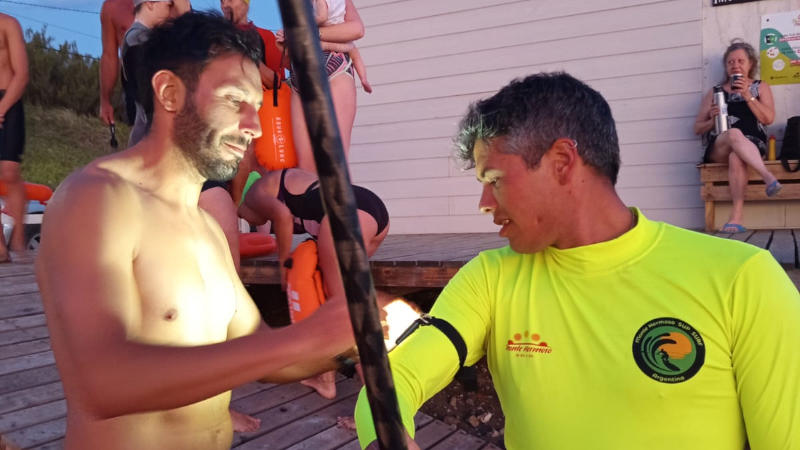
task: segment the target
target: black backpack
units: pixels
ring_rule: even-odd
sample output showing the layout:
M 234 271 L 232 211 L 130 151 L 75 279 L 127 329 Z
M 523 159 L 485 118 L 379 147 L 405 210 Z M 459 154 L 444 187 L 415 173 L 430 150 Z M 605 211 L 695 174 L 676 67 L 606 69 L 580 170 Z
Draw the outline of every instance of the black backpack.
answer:
M 800 160 L 800 116 L 793 116 L 788 119 L 786 127 L 780 155 L 781 163 L 786 171 L 793 172 L 800 170 L 800 162 L 792 169 L 788 161 L 791 160 Z

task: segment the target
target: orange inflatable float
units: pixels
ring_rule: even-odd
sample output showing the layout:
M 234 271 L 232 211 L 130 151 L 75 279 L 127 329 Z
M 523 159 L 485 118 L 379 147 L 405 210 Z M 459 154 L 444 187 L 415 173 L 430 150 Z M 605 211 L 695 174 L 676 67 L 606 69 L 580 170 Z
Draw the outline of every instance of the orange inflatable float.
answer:
M 25 182 L 24 184 L 25 188 L 25 195 L 28 200 L 38 201 L 44 204 L 51 198 L 53 191 L 51 188 L 45 185 Z M 4 196 L 7 195 L 7 185 L 0 180 L 0 196 Z
M 288 84 L 279 82 L 276 77 L 276 89 L 263 91 L 263 104 L 259 112 L 259 117 L 262 130 L 262 137 L 254 141 L 254 152 L 259 164 L 268 170 L 276 170 L 286 168 L 295 167 L 297 163 L 292 133 L 291 114 L 291 89 Z
M 288 270 L 287 279 L 287 295 L 291 322 L 295 323 L 309 316 L 324 303 L 326 298 L 322 281 L 322 276 L 318 266 L 318 254 L 317 245 L 314 240 L 308 239 L 296 247 L 287 263 Z
M 242 258 L 246 258 L 266 255 L 275 252 L 277 249 L 277 244 L 274 238 L 268 235 L 261 233 L 254 232 L 250 233 L 240 233 L 239 238 L 239 245 L 240 255 Z

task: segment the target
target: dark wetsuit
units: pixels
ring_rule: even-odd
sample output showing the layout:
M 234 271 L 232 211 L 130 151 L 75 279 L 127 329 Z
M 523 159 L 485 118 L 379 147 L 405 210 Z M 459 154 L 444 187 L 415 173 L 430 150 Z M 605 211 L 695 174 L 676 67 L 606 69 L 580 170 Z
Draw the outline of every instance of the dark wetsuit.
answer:
M 0 160 L 6 161 L 21 162 L 21 156 L 24 150 L 25 136 L 24 114 L 22 100 L 20 99 L 6 112 L 0 133 Z M 0 99 L 5 95 L 5 90 L 0 90 Z
M 280 183 L 277 198 L 288 207 L 294 218 L 294 234 L 307 233 L 315 237 L 319 234 L 319 225 L 325 215 L 317 180 L 308 186 L 304 193 L 297 195 L 292 194 L 285 188 L 285 176 L 288 169 L 284 169 L 281 173 Z M 389 224 L 388 211 L 380 198 L 370 191 L 362 187 L 353 185 L 353 190 L 356 200 L 357 208 L 370 214 L 375 220 L 377 224 L 376 235 L 381 233 Z

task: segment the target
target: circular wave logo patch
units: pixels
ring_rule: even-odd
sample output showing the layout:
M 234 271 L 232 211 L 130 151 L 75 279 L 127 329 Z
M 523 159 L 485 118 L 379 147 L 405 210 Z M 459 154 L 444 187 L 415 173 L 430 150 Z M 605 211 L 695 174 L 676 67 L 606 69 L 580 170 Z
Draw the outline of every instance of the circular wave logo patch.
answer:
M 678 383 L 686 381 L 695 375 L 703 365 L 705 356 L 705 346 L 701 334 L 689 324 L 679 319 L 673 318 L 659 318 L 650 321 L 641 327 L 635 334 L 632 347 L 634 359 L 644 374 L 657 381 L 665 383 Z

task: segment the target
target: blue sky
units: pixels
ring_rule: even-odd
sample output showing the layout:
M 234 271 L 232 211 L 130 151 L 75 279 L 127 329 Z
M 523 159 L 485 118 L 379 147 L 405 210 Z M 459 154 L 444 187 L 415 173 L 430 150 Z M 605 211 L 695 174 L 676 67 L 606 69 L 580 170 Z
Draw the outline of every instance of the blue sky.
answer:
M 47 25 L 47 35 L 54 38 L 54 47 L 66 41 L 75 42 L 80 53 L 99 57 L 101 48 L 99 12 L 102 4 L 102 0 L 0 0 L 0 12 L 13 16 L 19 21 L 24 31 L 30 28 L 36 31 Z M 249 17 L 256 25 L 273 30 L 281 29 L 281 22 L 276 0 L 251 0 Z M 192 0 L 193 9 L 205 10 L 210 9 L 219 10 L 219 0 Z M 69 10 L 79 10 L 87 12 L 75 12 Z M 42 5 L 43 7 L 29 5 Z

